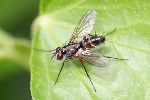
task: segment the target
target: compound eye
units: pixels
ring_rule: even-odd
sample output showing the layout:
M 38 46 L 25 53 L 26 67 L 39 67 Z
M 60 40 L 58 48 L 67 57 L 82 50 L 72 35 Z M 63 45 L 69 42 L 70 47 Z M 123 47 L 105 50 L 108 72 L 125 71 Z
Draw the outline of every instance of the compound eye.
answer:
M 56 56 L 58 60 L 61 60 L 63 57 L 63 55 L 60 51 L 59 54 L 58 52 Z
M 61 48 L 62 47 L 57 47 L 56 50 L 57 53 Z

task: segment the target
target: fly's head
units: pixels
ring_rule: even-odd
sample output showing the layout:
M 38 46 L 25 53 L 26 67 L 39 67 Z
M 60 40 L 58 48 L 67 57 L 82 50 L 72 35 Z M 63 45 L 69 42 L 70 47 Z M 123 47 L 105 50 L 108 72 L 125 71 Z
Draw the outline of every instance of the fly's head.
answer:
M 63 52 L 62 54 L 63 51 L 61 47 L 57 47 L 55 53 L 53 53 L 52 59 L 55 55 L 57 59 L 58 60 L 62 60 L 63 58 Z
M 56 52 L 55 52 L 57 60 L 59 60 L 63 59 L 62 48 L 61 47 L 57 47 L 56 50 Z

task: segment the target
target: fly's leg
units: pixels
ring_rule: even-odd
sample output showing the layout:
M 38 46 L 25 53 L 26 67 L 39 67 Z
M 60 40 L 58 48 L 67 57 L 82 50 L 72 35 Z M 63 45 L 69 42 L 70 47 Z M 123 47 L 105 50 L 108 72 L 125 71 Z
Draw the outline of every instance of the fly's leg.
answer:
M 109 33 L 105 35 L 105 37 L 115 32 L 116 31 L 116 27 L 114 30 Z
M 103 57 L 114 59 L 119 60 L 129 60 L 127 59 L 123 59 L 112 57 L 108 56 L 104 56 L 103 54 Z
M 62 66 L 57 77 L 56 81 L 55 81 L 54 85 L 56 85 L 57 82 L 61 72 L 64 66 L 64 63 L 68 60 L 66 59 L 65 59 L 62 64 Z
M 92 37 L 95 35 L 89 34 L 88 35 Z
M 88 76 L 89 79 L 96 93 L 96 90 L 92 81 L 87 71 L 85 66 L 81 60 L 80 61 L 81 63 L 84 68 L 85 71 L 87 76 Z

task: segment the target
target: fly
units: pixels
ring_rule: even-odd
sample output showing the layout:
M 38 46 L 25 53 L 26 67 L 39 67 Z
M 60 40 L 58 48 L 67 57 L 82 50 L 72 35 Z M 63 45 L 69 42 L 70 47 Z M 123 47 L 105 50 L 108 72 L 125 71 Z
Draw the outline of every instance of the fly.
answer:
M 61 73 L 65 63 L 66 62 L 71 59 L 76 58 L 80 61 L 86 73 L 86 74 L 90 81 L 96 93 L 96 88 L 95 88 L 93 83 L 90 77 L 84 64 L 84 62 L 89 62 L 87 63 L 100 67 L 98 66 L 103 66 L 107 63 L 104 59 L 110 58 L 120 60 L 125 60 L 127 59 L 122 59 L 106 56 L 99 54 L 98 54 L 91 52 L 91 49 L 94 48 L 94 47 L 104 43 L 105 41 L 105 36 L 106 36 L 114 32 L 116 29 L 111 32 L 108 34 L 104 36 L 97 36 L 96 34 L 94 35 L 90 35 L 90 33 L 93 28 L 95 22 L 96 16 L 96 11 L 95 10 L 89 11 L 83 15 L 73 32 L 73 33 L 69 41 L 66 45 L 62 47 L 57 47 L 55 50 L 49 51 L 37 49 L 40 51 L 49 52 L 53 54 L 52 58 L 55 57 L 58 59 L 56 60 L 63 60 L 61 59 L 65 58 L 63 62 L 60 70 L 55 81 L 54 85 L 56 85 L 57 82 L 59 78 L 60 74 Z

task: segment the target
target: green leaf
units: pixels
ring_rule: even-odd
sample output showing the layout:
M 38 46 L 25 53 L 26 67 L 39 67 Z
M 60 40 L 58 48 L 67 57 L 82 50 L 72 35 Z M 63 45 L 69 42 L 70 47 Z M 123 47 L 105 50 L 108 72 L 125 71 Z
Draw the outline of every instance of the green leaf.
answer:
M 74 99 L 72 100 L 95 99 L 119 99 L 123 100 L 132 99 L 130 100 L 137 99 L 149 99 L 150 95 L 150 54 L 150 31 L 149 33 L 150 25 L 150 1 L 124 0 L 82 0 L 78 1 L 74 0 L 68 1 L 70 0 L 61 1 L 63 0 L 41 0 L 40 10 L 40 14 L 36 20 L 33 26 L 33 40 L 31 60 L 31 91 L 33 99 L 38 100 L 38 99 L 43 100 L 63 100 L 67 100 Z M 87 64 L 85 64 L 89 74 L 98 92 L 95 92 L 88 78 L 85 73 L 83 68 L 78 60 L 74 59 L 66 63 L 59 78 L 58 82 L 54 87 L 54 83 L 62 65 L 62 61 L 58 61 L 54 59 L 50 59 L 51 57 L 48 53 L 36 51 L 35 48 L 39 48 L 45 50 L 52 50 L 60 46 L 60 47 L 67 41 L 68 41 L 76 25 L 81 17 L 85 13 L 90 10 L 96 10 L 97 14 L 96 22 L 93 31 L 90 33 L 93 34 L 96 30 L 98 34 L 104 34 L 111 32 L 114 28 L 118 28 L 114 33 L 106 37 L 106 43 L 96 48 L 99 53 L 110 56 L 119 58 L 130 59 L 127 61 L 115 61 L 110 63 L 110 65 L 102 68 L 97 67 Z

